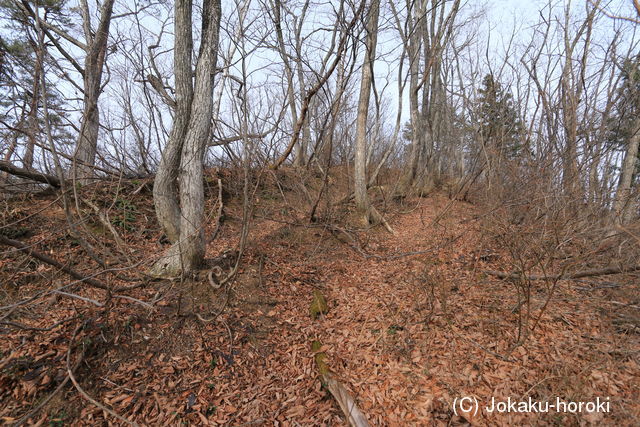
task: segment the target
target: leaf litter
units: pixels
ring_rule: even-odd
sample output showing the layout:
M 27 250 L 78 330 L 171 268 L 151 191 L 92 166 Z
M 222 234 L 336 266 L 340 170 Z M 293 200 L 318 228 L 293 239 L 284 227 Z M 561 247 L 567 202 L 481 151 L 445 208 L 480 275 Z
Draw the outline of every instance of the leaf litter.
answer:
M 54 392 L 67 376 L 67 354 L 80 361 L 74 375 L 88 395 L 124 418 L 140 425 L 347 425 L 341 410 L 320 382 L 310 345 L 315 340 L 321 342 L 327 365 L 355 399 L 371 425 L 559 425 L 637 425 L 640 417 L 639 331 L 615 325 L 616 310 L 605 302 L 617 291 L 605 288 L 586 292 L 569 281 L 561 281 L 560 290 L 533 331 L 518 346 L 518 299 L 510 283 L 483 274 L 483 269 L 508 270 L 509 265 L 499 248 L 486 255 L 474 206 L 456 201 L 445 218 L 432 222 L 450 201 L 437 194 L 412 201 L 413 208 L 389 217 L 396 237 L 380 229 L 347 232 L 356 238 L 346 242 L 323 226 L 311 227 L 287 211 L 278 216 L 275 200 L 259 203 L 240 271 L 228 296 L 199 282 L 154 282 L 129 292 L 130 298 L 107 299 L 103 290 L 78 285 L 72 288 L 80 297 L 109 303 L 103 307 L 54 294 L 29 306 L 15 308 L 0 326 L 2 349 L 0 365 L 0 418 L 7 424 L 17 421 Z M 453 413 L 453 401 L 461 396 L 472 396 L 485 404 L 495 400 L 517 399 L 591 401 L 609 397 L 612 403 L 611 413 L 603 414 Z M 0 260 L 4 285 L 3 307 L 16 303 L 39 291 L 55 289 L 70 282 L 64 275 L 17 253 L 5 253 Z M 27 423 L 88 425 L 123 423 L 84 399 L 69 382 Z M 89 275 L 91 264 L 63 231 L 63 216 L 45 211 L 24 221 L 32 230 L 31 243 L 46 241 L 51 253 Z M 161 255 L 158 230 L 147 223 L 140 228 L 130 227 L 122 234 L 134 257 Z M 216 240 L 208 244 L 208 259 L 237 244 L 241 207 L 228 203 L 228 217 Z M 326 297 L 328 308 L 313 319 L 308 312 L 316 290 Z M 201 322 L 194 313 L 216 313 L 227 298 L 229 303 L 212 322 Z M 539 312 L 545 293 L 541 287 L 532 297 L 532 309 Z M 152 214 L 148 199 L 135 201 L 139 210 Z M 30 328 L 55 328 L 45 331 L 12 327 L 11 322 Z M 154 301 L 152 310 L 134 301 Z M 24 203 L 23 211 L 38 211 Z M 42 207 L 52 202 L 40 200 Z

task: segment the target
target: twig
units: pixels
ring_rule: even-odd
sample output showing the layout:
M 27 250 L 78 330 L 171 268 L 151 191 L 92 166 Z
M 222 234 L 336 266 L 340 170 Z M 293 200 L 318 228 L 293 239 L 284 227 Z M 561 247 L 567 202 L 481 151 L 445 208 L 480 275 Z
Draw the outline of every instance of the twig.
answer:
M 91 303 L 98 307 L 102 307 L 105 306 L 101 303 L 92 299 L 74 294 L 56 290 L 57 291 L 52 291 L 52 293 L 61 295 Z
M 33 416 L 53 398 L 57 393 L 61 391 L 68 382 L 70 378 L 69 372 L 76 370 L 82 362 L 84 353 L 82 353 L 71 370 L 69 367 L 69 358 L 67 358 L 67 366 L 68 374 L 62 382 L 58 385 L 54 391 L 45 398 L 34 408 L 28 413 L 22 417 L 12 425 L 15 427 L 21 426 Z M 80 328 L 80 326 L 75 329 L 74 336 Z M 71 342 L 68 352 L 68 354 L 70 353 L 71 347 Z
M 611 304 L 618 305 L 630 308 L 639 309 L 640 309 L 640 306 L 636 305 L 629 304 L 621 302 L 615 301 L 607 301 Z
M 100 377 L 102 380 L 110 384 L 116 388 L 125 390 L 131 393 L 135 393 L 135 391 L 129 388 L 122 386 L 119 385 L 105 377 Z
M 69 381 L 70 377 L 67 375 L 63 381 L 58 385 L 55 390 L 44 399 L 34 408 L 28 413 L 21 418 L 12 425 L 15 427 L 17 427 L 22 425 L 34 415 L 52 399 Z M 80 364 L 76 363 L 76 368 Z
M 46 332 L 50 331 L 59 326 L 70 321 L 76 320 L 80 318 L 80 316 L 76 316 L 71 318 L 65 319 L 58 322 L 47 328 L 30 327 L 16 322 L 8 321 L 0 321 L 0 324 L 15 327 L 19 329 L 25 330 L 29 330 L 42 332 Z
M 222 183 L 220 178 L 217 179 L 218 189 L 218 195 L 219 203 L 216 222 L 216 227 L 213 234 L 211 238 L 211 241 L 215 240 L 218 234 L 221 227 L 221 223 L 223 211 L 223 207 L 222 188 Z
M 588 287 L 582 286 L 576 286 L 577 289 L 587 291 L 591 291 L 601 289 L 607 289 L 618 288 L 623 286 L 623 284 L 613 282 L 603 281 L 593 281 L 580 279 L 576 279 L 575 282 L 584 283 L 588 285 L 593 285 Z
M 78 332 L 81 328 L 80 325 L 74 332 L 72 337 L 68 348 L 66 362 L 67 360 L 67 370 L 68 378 L 70 378 L 75 387 L 82 396 L 87 400 L 100 409 L 114 417 L 119 420 L 128 424 L 132 426 L 137 426 L 136 422 L 132 422 L 118 414 L 113 411 L 95 400 L 84 391 L 78 383 L 75 378 L 70 365 L 70 358 L 71 350 L 73 346 L 73 342 Z
M 120 298 L 135 302 L 142 305 L 146 308 L 152 311 L 155 311 L 155 307 L 152 305 L 148 303 L 138 299 L 129 296 L 123 295 L 113 295 L 113 298 Z
M 503 279 L 522 278 L 533 281 L 536 280 L 564 280 L 581 278 L 586 277 L 593 277 L 607 275 L 622 274 L 640 271 L 640 265 L 634 265 L 636 266 L 624 267 L 611 267 L 600 269 L 585 270 L 572 273 L 568 273 L 552 275 L 523 275 L 517 272 L 511 272 L 511 273 L 489 270 L 483 271 L 487 274 Z
M 44 254 L 35 251 L 30 247 L 19 241 L 8 238 L 0 234 L 0 243 L 5 245 L 14 247 L 30 256 L 53 266 L 63 271 L 72 277 L 88 284 L 94 287 L 105 290 L 109 290 L 108 286 L 97 280 L 85 277 L 79 273 L 67 267 L 50 257 Z

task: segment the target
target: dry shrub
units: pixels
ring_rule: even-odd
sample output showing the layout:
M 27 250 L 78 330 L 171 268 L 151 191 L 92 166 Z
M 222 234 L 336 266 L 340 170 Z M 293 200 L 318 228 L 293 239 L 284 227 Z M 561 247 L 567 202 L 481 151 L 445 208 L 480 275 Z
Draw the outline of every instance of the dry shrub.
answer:
M 481 211 L 481 227 L 485 251 L 502 253 L 502 262 L 497 268 L 514 274 L 506 279 L 512 286 L 518 302 L 513 311 L 518 314 L 518 337 L 516 345 L 522 342 L 534 329 L 547 308 L 561 290 L 559 276 L 599 268 L 636 266 L 640 257 L 638 225 L 613 228 L 608 207 L 592 203 L 586 203 L 583 198 L 563 193 L 550 171 L 523 167 L 513 163 L 499 172 L 498 180 L 477 182 L 472 195 Z

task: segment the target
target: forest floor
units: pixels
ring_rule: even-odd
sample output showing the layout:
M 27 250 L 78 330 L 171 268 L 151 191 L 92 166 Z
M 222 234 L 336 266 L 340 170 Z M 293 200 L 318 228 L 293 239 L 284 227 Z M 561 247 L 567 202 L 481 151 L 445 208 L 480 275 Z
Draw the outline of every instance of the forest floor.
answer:
M 300 194 L 283 186 L 258 190 L 246 247 L 236 279 L 217 291 L 205 280 L 159 280 L 118 295 L 75 283 L 56 293 L 51 291 L 72 283 L 70 277 L 24 254 L 4 247 L 0 257 L 0 418 L 8 425 L 30 414 L 28 425 L 70 425 L 125 424 L 104 411 L 104 407 L 139 425 L 347 425 L 343 413 L 319 380 L 310 342 L 320 340 L 333 375 L 349 390 L 372 425 L 640 425 L 640 338 L 637 276 L 621 275 L 582 281 L 561 280 L 553 290 L 545 280 L 532 282 L 529 304 L 520 304 L 516 282 L 488 276 L 486 270 L 512 271 L 509 255 L 486 238 L 477 206 L 438 194 L 386 203 L 386 216 L 397 235 L 380 228 L 356 231 L 344 225 L 329 226 L 305 220 Z M 106 268 L 136 265 L 120 274 L 134 279 L 168 247 L 161 242 L 148 185 L 135 181 L 117 188 L 102 188 L 82 195 L 109 212 L 126 247 L 120 247 L 97 220 L 87 228 L 102 236 L 111 258 L 130 261 L 111 262 Z M 69 233 L 61 200 L 53 196 L 29 197 L 4 202 L 3 229 L 18 230 L 16 238 L 87 276 L 100 270 Z M 608 401 L 609 412 L 488 413 L 493 397 L 496 401 L 583 402 Z M 225 216 L 218 237 L 207 245 L 207 259 L 238 246 L 242 220 L 242 201 L 237 197 L 225 194 Z M 315 289 L 327 298 L 329 312 L 313 320 L 309 312 Z M 217 188 L 212 178 L 207 210 L 212 213 L 206 232 L 210 237 L 216 227 Z M 478 399 L 479 413 L 454 413 L 454 400 L 467 396 Z M 99 274 L 111 286 L 130 286 L 131 282 Z M 32 411 L 51 396 L 41 410 Z

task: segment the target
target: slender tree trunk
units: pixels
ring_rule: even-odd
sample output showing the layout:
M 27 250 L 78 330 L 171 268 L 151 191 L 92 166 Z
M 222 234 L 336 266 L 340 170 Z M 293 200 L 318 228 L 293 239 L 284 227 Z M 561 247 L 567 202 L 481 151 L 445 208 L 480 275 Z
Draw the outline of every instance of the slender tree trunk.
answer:
M 563 111 L 565 131 L 565 145 L 562 158 L 563 160 L 563 172 L 562 181 L 564 190 L 566 195 L 572 197 L 577 196 L 579 187 L 579 177 L 577 163 L 577 107 L 573 92 L 566 80 L 570 77 L 566 76 L 563 79 L 562 89 L 563 95 Z
M 292 126 L 295 126 L 298 120 L 298 115 L 295 96 L 295 89 L 293 72 L 287 51 L 282 30 L 281 13 L 282 6 L 281 4 L 281 0 L 274 0 L 272 4 L 272 9 L 274 16 L 274 23 L 278 45 L 278 51 L 283 62 L 288 85 L 287 92 L 292 119 Z M 296 152 L 294 160 L 294 165 L 299 166 L 299 155 L 301 148 L 301 142 L 298 141 L 295 148 Z M 301 87 L 301 91 L 305 88 Z
M 631 203 L 632 189 L 632 179 L 636 170 L 638 158 L 638 152 L 640 140 L 640 120 L 636 119 L 635 133 L 631 137 L 628 142 L 627 149 L 622 167 L 620 179 L 615 198 L 613 208 L 615 219 L 618 224 L 625 224 L 631 221 L 633 214 L 633 203 Z
M 174 31 L 175 35 L 174 58 L 175 91 L 176 107 L 174 113 L 173 123 L 166 146 L 162 153 L 161 159 L 154 183 L 153 195 L 156 214 L 158 220 L 168 239 L 173 243 L 178 241 L 180 234 L 180 209 L 178 189 L 178 177 L 182 149 L 189 122 L 193 98 L 192 59 L 193 42 L 192 35 L 192 0 L 176 0 L 175 4 Z
M 303 123 L 302 136 L 299 141 L 299 143 L 294 160 L 294 165 L 298 167 L 305 166 L 307 163 L 308 149 L 311 140 L 310 119 L 310 114 L 307 114 Z M 303 100 L 306 94 L 307 86 L 305 80 L 301 58 L 302 52 L 302 40 L 301 33 L 303 22 L 297 25 L 296 36 L 296 68 L 300 93 L 302 94 Z M 309 1 L 305 2 L 305 9 L 308 7 Z M 308 108 L 311 109 L 311 104 Z M 306 10 L 303 14 L 306 14 Z
M 28 130 L 27 143 L 25 153 L 23 160 L 23 167 L 26 169 L 31 169 L 33 165 L 36 141 L 36 136 L 39 132 L 38 115 L 38 109 L 40 94 L 40 84 L 41 62 L 41 55 L 37 52 L 36 63 L 34 73 L 34 79 L 32 87 L 32 95 L 29 114 L 27 118 L 27 126 Z
M 340 114 L 342 106 L 342 98 L 346 89 L 345 68 L 342 62 L 338 66 L 338 72 L 336 86 L 336 93 L 332 102 L 331 115 L 327 131 L 324 136 L 324 140 L 320 149 L 320 158 L 322 167 L 330 167 L 333 148 L 333 139 L 335 134 L 335 130 L 338 120 L 338 115 Z
M 83 17 L 88 46 L 85 59 L 83 80 L 84 86 L 84 108 L 76 150 L 74 157 L 74 176 L 82 182 L 84 182 L 93 175 L 93 167 L 96 155 L 100 121 L 98 101 L 101 91 L 103 67 L 105 62 L 109 30 L 115 0 L 105 0 L 100 10 L 100 21 L 94 36 L 90 32 L 90 18 L 87 11 Z
M 420 38 L 417 29 L 421 10 L 420 8 L 417 16 L 408 19 L 414 19 L 414 23 L 410 28 L 411 33 L 408 39 L 409 70 L 410 74 L 409 95 L 410 118 L 411 128 L 411 146 L 407 171 L 404 182 L 407 189 L 414 183 L 417 173 L 421 149 L 421 143 L 425 140 L 420 136 L 423 132 L 423 127 L 420 118 L 418 96 L 418 78 L 420 59 Z
M 169 249 L 165 255 L 152 269 L 151 274 L 163 276 L 173 276 L 195 270 L 202 262 L 205 252 L 204 225 L 204 196 L 203 167 L 204 153 L 211 130 L 211 120 L 213 109 L 213 77 L 215 73 L 217 59 L 221 11 L 221 0 L 203 0 L 202 37 L 195 73 L 195 87 L 187 121 L 187 125 L 180 151 L 178 179 L 179 187 L 179 238 Z M 191 35 L 191 25 L 190 18 L 191 2 L 178 0 L 176 4 L 176 17 L 180 14 L 180 25 L 175 34 Z M 188 42 L 180 44 L 180 49 L 187 47 Z M 182 122 L 175 125 L 182 126 Z M 180 52 L 183 56 L 186 52 Z
M 378 20 L 379 12 L 379 0 L 373 0 L 370 9 L 366 28 L 367 30 L 367 36 L 365 56 L 363 65 L 357 117 L 356 122 L 356 143 L 354 179 L 355 200 L 358 213 L 363 223 L 369 224 L 370 212 L 370 207 L 367 192 L 366 167 L 366 155 L 367 151 L 366 136 L 366 128 L 371 88 L 377 41 Z
M 590 147 L 591 155 L 591 159 L 589 167 L 589 202 L 597 205 L 602 206 L 602 195 L 600 192 L 601 187 L 599 177 L 598 167 L 600 164 L 602 147 L 599 143 L 595 146 Z
M 14 153 L 17 146 L 18 140 L 18 134 L 14 133 L 7 151 L 4 155 L 4 163 L 10 164 L 10 160 Z M 3 170 L 0 174 L 0 183 L 2 184 L 6 183 L 9 177 L 9 173 Z

